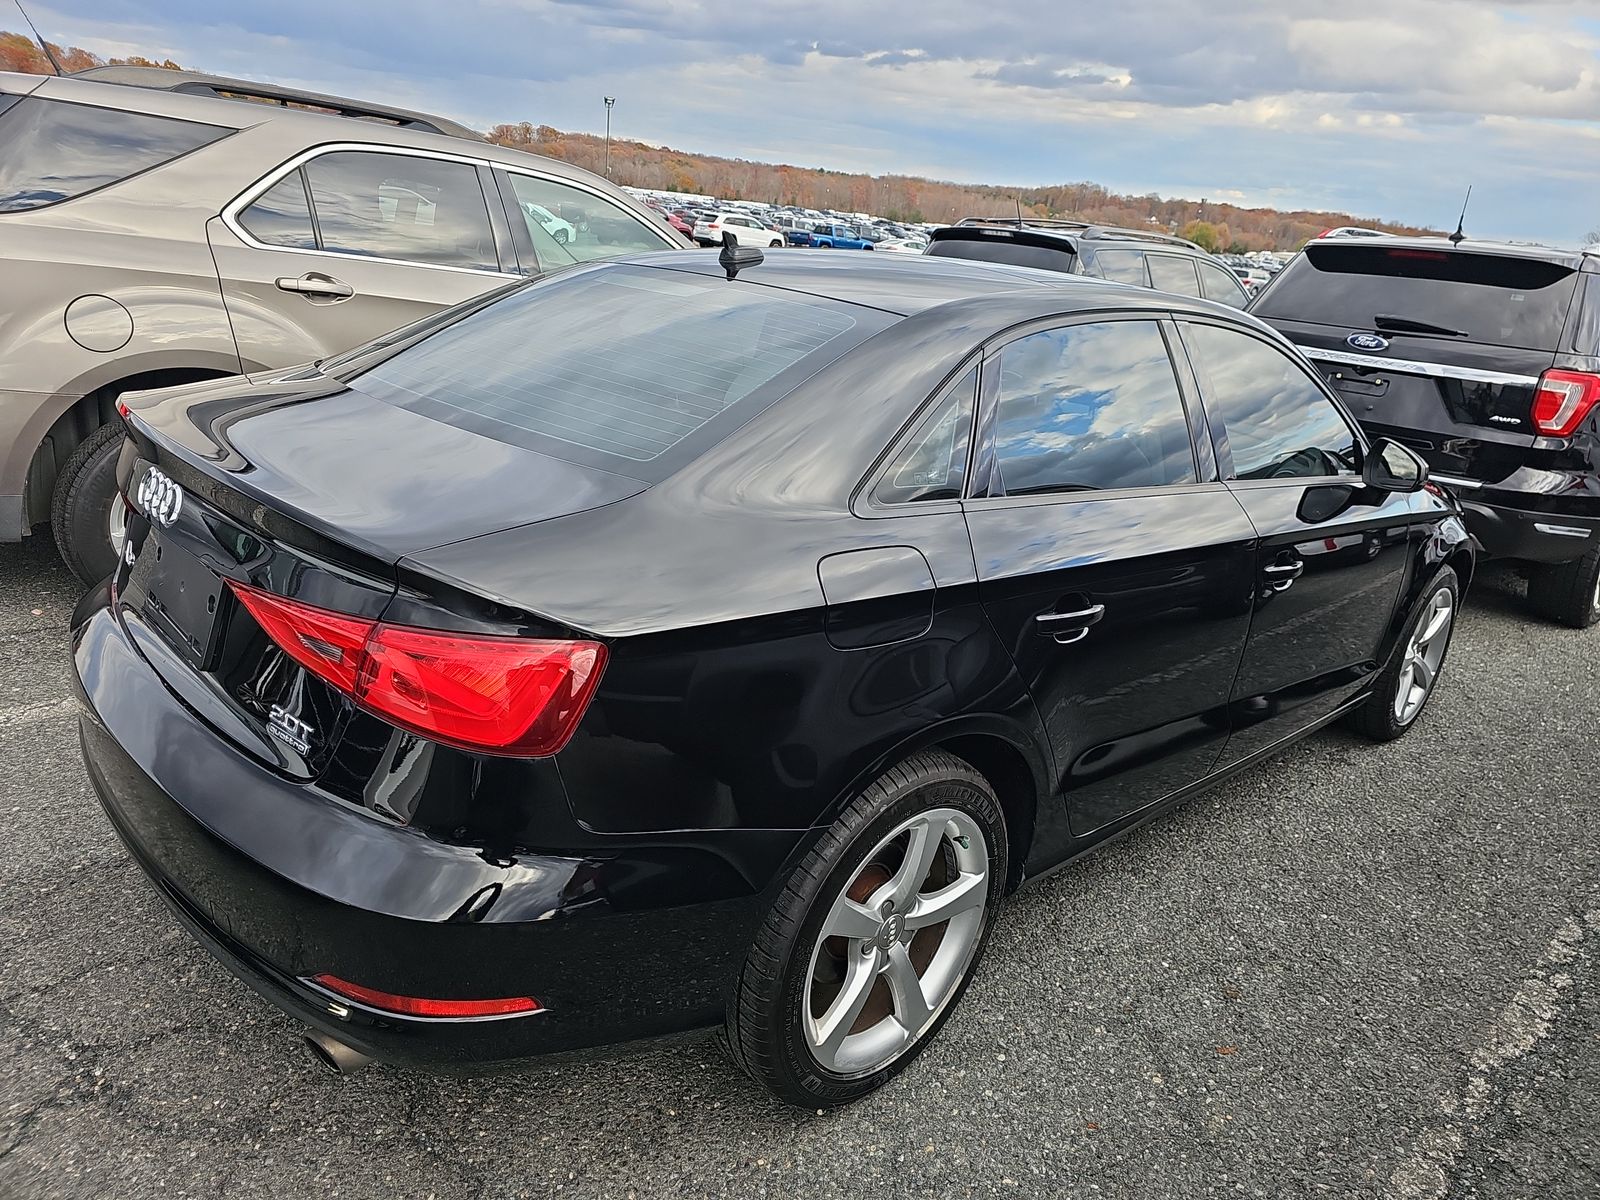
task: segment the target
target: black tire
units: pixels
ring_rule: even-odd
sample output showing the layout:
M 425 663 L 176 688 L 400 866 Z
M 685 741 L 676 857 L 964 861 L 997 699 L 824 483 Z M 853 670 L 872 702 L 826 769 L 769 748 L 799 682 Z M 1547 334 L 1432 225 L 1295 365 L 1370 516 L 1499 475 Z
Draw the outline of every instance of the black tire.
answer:
M 1536 566 L 1530 571 L 1527 593 L 1527 602 L 1532 611 L 1540 616 L 1575 629 L 1588 628 L 1600 620 L 1600 546 L 1578 559 L 1566 563 Z
M 569 241 L 569 236 L 565 230 L 558 229 L 553 232 L 551 236 L 556 243 L 560 245 L 564 245 Z
M 1008 851 L 1007 829 L 997 798 L 986 779 L 966 762 L 948 753 L 932 751 L 915 755 L 887 772 L 850 804 L 789 877 L 757 934 L 734 991 L 724 1032 L 725 1044 L 736 1064 L 778 1098 L 796 1106 L 821 1109 L 850 1103 L 886 1084 L 930 1044 L 958 1004 L 982 958 L 994 916 L 1005 891 Z M 866 1074 L 844 1076 L 822 1068 L 807 1045 L 801 1025 L 813 954 L 832 903 L 864 867 L 874 848 L 902 822 L 932 808 L 956 808 L 976 821 L 987 841 L 989 874 L 983 924 L 965 972 L 923 1033 L 885 1066 Z
M 117 554 L 108 536 L 111 507 L 118 495 L 114 468 L 126 433 L 120 420 L 115 420 L 95 431 L 77 447 L 59 472 L 52 499 L 51 520 L 54 537 L 62 559 L 86 587 L 93 586 L 110 575 L 116 566 Z
M 1433 578 L 1422 594 L 1407 622 L 1388 663 L 1375 682 L 1372 694 L 1367 701 L 1344 719 L 1348 727 L 1374 741 L 1385 742 L 1397 739 L 1413 728 L 1436 690 L 1436 682 L 1430 686 L 1420 708 L 1407 719 L 1401 722 L 1396 712 L 1396 699 L 1409 646 L 1420 624 L 1430 613 L 1433 600 L 1441 590 L 1449 590 L 1454 611 L 1459 613 L 1461 592 L 1458 577 L 1451 567 L 1443 567 Z M 1436 678 L 1443 673 L 1454 628 L 1454 618 L 1445 633 L 1446 642 L 1435 673 Z

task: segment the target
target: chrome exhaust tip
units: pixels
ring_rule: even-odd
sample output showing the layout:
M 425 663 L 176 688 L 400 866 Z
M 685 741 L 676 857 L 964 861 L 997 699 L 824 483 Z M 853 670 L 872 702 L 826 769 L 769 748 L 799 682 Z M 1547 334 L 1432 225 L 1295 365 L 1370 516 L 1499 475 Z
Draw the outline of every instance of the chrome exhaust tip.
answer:
M 311 1053 L 322 1066 L 337 1074 L 350 1074 L 374 1062 L 372 1058 L 321 1032 L 306 1034 L 304 1040 Z

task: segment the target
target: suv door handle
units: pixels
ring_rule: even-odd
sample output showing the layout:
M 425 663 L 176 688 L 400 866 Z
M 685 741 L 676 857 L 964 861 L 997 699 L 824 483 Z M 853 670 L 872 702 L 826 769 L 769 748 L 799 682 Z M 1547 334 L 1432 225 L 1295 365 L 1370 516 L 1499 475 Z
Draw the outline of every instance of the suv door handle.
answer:
M 299 277 L 280 277 L 276 279 L 276 286 L 281 290 L 302 294 L 308 297 L 336 301 L 348 298 L 355 294 L 354 289 L 349 285 L 333 277 L 318 273 L 308 273 Z
M 1091 627 L 1102 619 L 1105 611 L 1105 604 L 1097 603 L 1080 610 L 1039 614 L 1035 618 L 1037 630 L 1040 634 L 1053 637 L 1059 644 L 1068 645 L 1080 641 L 1087 636 Z

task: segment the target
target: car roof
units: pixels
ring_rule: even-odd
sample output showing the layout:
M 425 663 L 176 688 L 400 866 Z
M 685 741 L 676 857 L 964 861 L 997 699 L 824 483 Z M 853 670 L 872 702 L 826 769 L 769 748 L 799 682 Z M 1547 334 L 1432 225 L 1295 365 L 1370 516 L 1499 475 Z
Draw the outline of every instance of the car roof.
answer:
M 783 249 L 766 254 L 761 262 L 740 269 L 738 280 L 860 305 L 906 317 L 948 305 L 990 297 L 1009 296 L 1017 302 L 1006 309 L 1028 308 L 1032 296 L 1041 315 L 1081 310 L 1144 309 L 1159 312 L 1176 310 L 1213 313 L 1254 326 L 1261 324 L 1238 310 L 1196 298 L 1159 292 L 1149 288 L 1045 270 L 964 259 L 819 250 Z M 714 276 L 724 274 L 717 250 L 654 253 L 613 260 Z
M 1403 248 L 1425 249 L 1435 251 L 1486 254 L 1539 260 L 1574 267 L 1580 266 L 1588 255 L 1582 250 L 1530 242 L 1465 239 L 1458 242 L 1443 236 L 1417 236 L 1385 235 L 1380 238 L 1316 238 L 1307 243 L 1306 249 L 1317 249 L 1319 253 L 1331 248 L 1338 248 L 1337 252 L 1358 249 L 1365 252 Z
M 282 106 L 301 105 L 336 115 L 382 122 L 400 128 L 482 141 L 476 132 L 447 118 L 396 107 L 306 90 L 192 71 L 152 67 L 106 65 L 75 72 L 67 77 L 86 81 L 239 101 L 273 102 Z

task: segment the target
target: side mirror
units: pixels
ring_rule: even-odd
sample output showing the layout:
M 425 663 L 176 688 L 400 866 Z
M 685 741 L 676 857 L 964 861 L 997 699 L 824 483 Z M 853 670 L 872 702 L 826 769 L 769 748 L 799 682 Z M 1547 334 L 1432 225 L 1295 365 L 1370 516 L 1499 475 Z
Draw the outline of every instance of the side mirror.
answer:
M 1368 487 L 1388 492 L 1407 493 L 1420 491 L 1428 481 L 1428 466 L 1418 455 L 1402 444 L 1386 438 L 1378 438 L 1369 448 L 1363 463 L 1363 482 Z

